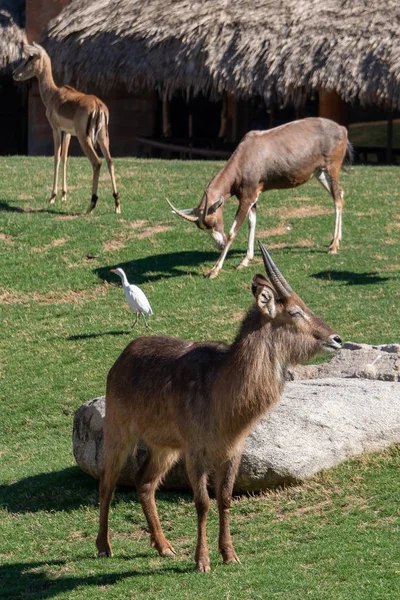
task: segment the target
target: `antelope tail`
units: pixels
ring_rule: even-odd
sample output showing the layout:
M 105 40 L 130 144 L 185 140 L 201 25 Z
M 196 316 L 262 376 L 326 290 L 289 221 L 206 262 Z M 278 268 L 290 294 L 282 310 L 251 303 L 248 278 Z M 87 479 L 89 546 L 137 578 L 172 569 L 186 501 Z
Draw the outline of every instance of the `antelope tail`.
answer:
M 103 127 L 108 128 L 108 125 L 105 113 L 101 108 L 97 108 L 91 112 L 88 119 L 87 128 L 86 134 L 90 137 L 94 147 L 97 143 L 98 137 L 100 132 Z

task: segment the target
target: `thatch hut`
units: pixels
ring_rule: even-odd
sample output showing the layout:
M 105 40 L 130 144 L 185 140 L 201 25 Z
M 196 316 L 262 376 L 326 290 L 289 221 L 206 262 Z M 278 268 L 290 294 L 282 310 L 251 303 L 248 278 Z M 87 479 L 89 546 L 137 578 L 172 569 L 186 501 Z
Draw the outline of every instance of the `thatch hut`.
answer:
M 19 89 L 12 81 L 11 73 L 23 56 L 23 47 L 26 42 L 26 37 L 24 29 L 24 14 L 25 4 L 24 0 L 0 0 L 0 120 L 2 124 L 2 134 L 0 138 L 0 154 L 10 154 L 26 152 L 26 91 Z
M 343 121 L 347 119 L 345 103 L 378 106 L 387 111 L 400 111 L 400 5 L 398 0 L 388 0 L 383 4 L 377 0 L 284 0 L 231 0 L 217 3 L 213 0 L 72 0 L 49 25 L 44 41 L 52 57 L 56 74 L 63 81 L 73 82 L 84 90 L 94 86 L 104 96 L 117 87 L 125 89 L 128 95 L 143 90 L 156 90 L 165 101 L 179 92 L 190 98 L 202 95 L 210 99 L 229 98 L 228 109 L 231 118 L 237 121 L 237 102 L 258 98 L 269 110 L 286 105 L 294 105 L 300 115 L 309 97 L 319 93 L 321 113 Z M 235 136 L 250 123 L 235 124 Z M 164 108 L 164 122 L 168 114 Z
M 24 27 L 24 14 L 25 4 L 24 0 L 0 0 L 0 75 L 9 74 L 21 59 L 23 55 L 23 47 L 26 42 L 26 37 Z
M 263 97 L 267 105 L 278 98 L 281 102 L 294 98 L 298 103 L 304 93 L 322 88 L 335 91 L 345 100 L 387 105 L 400 110 L 400 5 L 398 0 L 388 0 L 383 4 L 377 0 L 290 0 L 233 0 L 217 3 L 213 0 L 90 0 L 73 0 L 49 26 L 47 34 L 49 51 L 55 55 L 55 67 L 59 73 L 80 83 L 94 82 L 105 91 L 121 81 L 129 91 L 145 86 L 172 92 L 183 89 L 191 93 L 218 94 L 229 92 L 238 98 Z

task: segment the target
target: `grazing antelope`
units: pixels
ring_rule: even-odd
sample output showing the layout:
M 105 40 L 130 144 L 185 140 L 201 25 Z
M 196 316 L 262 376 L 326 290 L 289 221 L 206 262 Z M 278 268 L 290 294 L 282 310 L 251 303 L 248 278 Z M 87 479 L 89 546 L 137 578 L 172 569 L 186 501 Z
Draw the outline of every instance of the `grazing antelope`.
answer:
M 33 77 L 38 79 L 41 98 L 46 108 L 46 116 L 53 130 L 54 148 L 54 171 L 53 188 L 49 201 L 52 205 L 56 199 L 58 188 L 58 173 L 61 153 L 63 174 L 62 195 L 61 200 L 65 201 L 67 196 L 66 175 L 66 162 L 71 135 L 77 136 L 83 151 L 91 163 L 93 171 L 92 197 L 87 213 L 91 212 L 95 208 L 98 198 L 97 193 L 101 162 L 93 146 L 98 143 L 107 163 L 111 179 L 116 213 L 120 213 L 120 202 L 115 179 L 113 163 L 109 150 L 109 134 L 108 130 L 109 114 L 107 106 L 97 97 L 79 92 L 70 86 L 57 87 L 52 76 L 51 60 L 44 48 L 37 44 L 24 46 L 29 57 L 21 63 L 12 74 L 15 81 L 24 81 Z
M 108 530 L 109 508 L 118 476 L 129 451 L 135 447 L 140 437 L 147 444 L 148 456 L 136 475 L 137 494 L 149 526 L 152 546 L 164 557 L 176 554 L 161 528 L 155 502 L 155 491 L 162 478 L 180 456 L 184 457 L 197 511 L 198 533 L 195 561 L 198 571 L 210 571 L 210 564 L 206 536 L 206 519 L 210 504 L 207 488 L 208 473 L 215 472 L 215 487 L 219 513 L 219 549 L 224 563 L 239 562 L 232 543 L 229 524 L 231 495 L 245 439 L 261 418 L 279 400 L 285 381 L 286 367 L 307 361 L 320 351 L 333 352 L 341 347 L 342 340 L 322 319 L 315 315 L 293 291 L 272 260 L 265 248 L 260 244 L 268 279 L 263 275 L 255 275 L 251 286 L 256 302 L 249 310 L 232 345 L 219 342 L 189 342 L 170 337 L 157 336 L 137 338 L 126 347 L 109 372 L 106 390 L 106 409 L 104 427 L 104 463 L 100 478 L 100 525 L 96 543 L 99 556 L 112 556 Z
M 254 258 L 254 246 L 256 222 L 256 204 L 260 193 L 272 189 L 283 189 L 296 187 L 305 183 L 315 175 L 332 196 L 335 204 L 335 225 L 334 236 L 329 248 L 329 253 L 336 253 L 342 236 L 342 210 L 344 195 L 337 180 L 347 151 L 351 159 L 351 147 L 348 142 L 346 129 L 330 120 L 322 118 L 306 118 L 265 131 L 251 131 L 246 134 L 226 164 L 213 178 L 208 185 L 198 207 L 191 209 L 178 210 L 167 200 L 173 211 L 186 220 L 192 222 L 211 235 L 215 245 L 222 252 L 217 262 L 208 274 L 209 278 L 215 278 L 221 270 L 226 256 L 244 220 L 248 216 L 248 248 L 246 256 L 240 264 L 239 268 L 248 266 Z M 224 202 L 234 195 L 239 199 L 239 206 L 228 236 L 224 234 L 223 213 Z

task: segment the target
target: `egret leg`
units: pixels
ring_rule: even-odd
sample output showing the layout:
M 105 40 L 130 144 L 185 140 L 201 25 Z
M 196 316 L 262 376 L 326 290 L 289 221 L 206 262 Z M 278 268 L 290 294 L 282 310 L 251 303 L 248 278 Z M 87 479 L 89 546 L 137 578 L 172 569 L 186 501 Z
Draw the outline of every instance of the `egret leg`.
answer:
M 136 313 L 136 317 L 135 321 L 132 326 L 132 328 L 135 327 L 138 321 L 138 313 Z
M 151 328 L 146 321 L 145 317 L 143 313 L 141 313 L 145 324 L 146 328 L 151 330 Z

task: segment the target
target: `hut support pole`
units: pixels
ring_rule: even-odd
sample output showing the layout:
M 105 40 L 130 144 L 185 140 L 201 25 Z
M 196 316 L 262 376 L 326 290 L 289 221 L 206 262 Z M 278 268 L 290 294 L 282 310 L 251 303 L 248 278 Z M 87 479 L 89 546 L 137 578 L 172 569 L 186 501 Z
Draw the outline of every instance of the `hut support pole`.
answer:
M 163 136 L 166 137 L 170 137 L 171 133 L 171 125 L 169 115 L 169 103 L 166 91 L 163 96 L 162 107 L 162 126 Z
M 225 138 L 227 129 L 228 117 L 228 113 L 227 98 L 225 94 L 222 101 L 220 129 L 218 135 L 219 138 Z
M 387 140 L 386 159 L 386 163 L 391 164 L 393 160 L 393 115 L 391 111 L 390 111 L 388 115 L 387 126 Z

